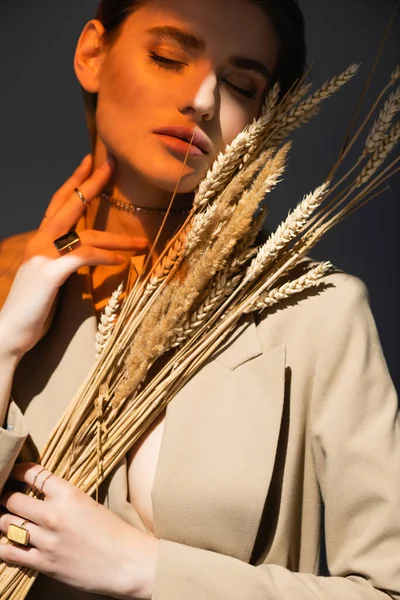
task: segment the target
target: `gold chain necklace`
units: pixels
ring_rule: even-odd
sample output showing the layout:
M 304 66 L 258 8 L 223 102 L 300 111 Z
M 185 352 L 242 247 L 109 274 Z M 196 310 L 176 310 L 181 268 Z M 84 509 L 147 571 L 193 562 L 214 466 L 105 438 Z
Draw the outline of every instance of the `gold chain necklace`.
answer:
M 103 192 L 100 194 L 100 198 L 106 200 L 110 204 L 118 209 L 133 214 L 140 213 L 165 216 L 167 209 L 148 208 L 142 207 L 137 206 L 125 201 L 115 198 L 107 192 Z M 185 216 L 189 214 L 191 208 L 180 209 L 176 209 L 172 208 L 169 213 L 176 216 Z

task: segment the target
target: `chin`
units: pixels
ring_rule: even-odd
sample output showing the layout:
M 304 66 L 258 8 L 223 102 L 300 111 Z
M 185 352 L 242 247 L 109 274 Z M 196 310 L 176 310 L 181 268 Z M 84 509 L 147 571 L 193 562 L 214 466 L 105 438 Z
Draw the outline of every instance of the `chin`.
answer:
M 182 163 L 178 163 L 167 170 L 165 167 L 157 170 L 156 166 L 151 170 L 142 171 L 142 174 L 147 181 L 156 187 L 165 191 L 173 193 L 180 178 L 180 182 L 177 190 L 179 194 L 185 194 L 195 191 L 206 174 L 207 170 L 203 169 L 201 173 L 190 166 L 186 165 L 182 174 Z

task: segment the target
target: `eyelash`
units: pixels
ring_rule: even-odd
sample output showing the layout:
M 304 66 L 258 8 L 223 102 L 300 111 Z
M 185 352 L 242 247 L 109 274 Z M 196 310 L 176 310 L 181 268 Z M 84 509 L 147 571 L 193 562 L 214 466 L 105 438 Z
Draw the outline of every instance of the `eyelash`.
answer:
M 172 71 L 178 73 L 182 72 L 183 66 L 188 66 L 184 63 L 177 62 L 160 56 L 154 53 L 150 53 L 148 56 L 152 64 L 153 64 L 158 68 L 163 70 Z M 247 98 L 252 99 L 256 99 L 256 93 L 252 93 L 245 90 L 226 81 L 227 84 L 239 93 Z

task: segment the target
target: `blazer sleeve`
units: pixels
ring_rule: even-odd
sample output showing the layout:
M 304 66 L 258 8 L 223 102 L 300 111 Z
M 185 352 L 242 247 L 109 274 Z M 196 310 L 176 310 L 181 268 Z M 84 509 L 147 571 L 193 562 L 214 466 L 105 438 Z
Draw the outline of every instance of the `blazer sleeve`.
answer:
M 0 492 L 7 480 L 28 435 L 28 430 L 24 417 L 13 399 L 11 398 L 4 425 L 0 424 Z M 20 265 L 25 247 L 30 238 L 34 235 L 35 231 L 29 231 L 29 232 L 16 235 L 0 240 L 0 311 L 3 306 L 11 287 L 16 273 Z
M 346 275 L 341 290 L 332 291 L 332 312 L 321 315 L 320 349 L 309 413 L 309 419 L 315 468 L 325 509 L 324 520 L 327 562 L 330 576 L 294 572 L 275 564 L 250 565 L 235 558 L 161 539 L 152 600 L 282 600 L 400 600 L 400 429 L 397 395 L 384 358 L 374 320 L 369 306 L 367 289 L 360 279 Z
M 0 491 L 7 480 L 21 450 L 28 435 L 28 430 L 25 419 L 15 402 L 11 399 L 5 421 L 3 427 L 0 427 Z

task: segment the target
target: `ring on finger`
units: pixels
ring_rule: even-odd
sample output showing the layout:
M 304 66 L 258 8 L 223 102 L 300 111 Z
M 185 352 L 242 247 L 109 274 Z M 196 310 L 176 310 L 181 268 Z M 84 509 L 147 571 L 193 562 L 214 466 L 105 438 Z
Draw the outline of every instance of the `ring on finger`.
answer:
M 25 519 L 19 526 L 12 524 L 9 525 L 7 531 L 7 539 L 12 542 L 18 545 L 25 547 L 29 545 L 30 539 L 30 531 L 23 526 L 28 522 Z
M 87 207 L 89 206 L 89 204 L 86 200 L 82 193 L 79 189 L 80 188 L 75 188 L 74 191 L 79 197 L 83 204 Z
M 47 468 L 43 468 L 37 472 L 35 476 L 32 484 L 31 487 L 41 494 L 44 494 L 44 486 L 48 479 L 53 475 L 52 471 L 51 473 Z M 39 484 L 36 484 L 37 479 L 42 473 L 46 473 L 40 486 L 39 488 Z
M 54 245 L 61 256 L 62 256 L 71 252 L 78 247 L 81 246 L 81 241 L 79 236 L 76 231 L 72 229 L 64 235 L 53 241 Z
M 48 479 L 53 476 L 53 473 L 49 473 L 44 479 L 42 483 L 39 491 L 43 494 L 45 493 L 43 488 Z
M 46 471 L 46 468 L 42 468 L 35 476 L 32 484 L 32 488 L 35 488 L 37 491 L 38 489 L 35 484 L 36 484 L 36 480 L 39 475 L 45 471 Z

